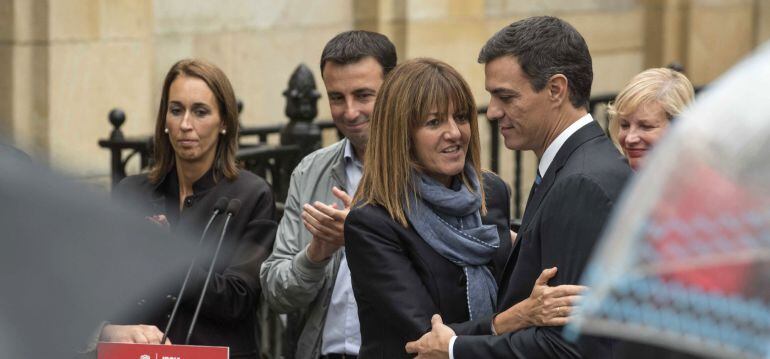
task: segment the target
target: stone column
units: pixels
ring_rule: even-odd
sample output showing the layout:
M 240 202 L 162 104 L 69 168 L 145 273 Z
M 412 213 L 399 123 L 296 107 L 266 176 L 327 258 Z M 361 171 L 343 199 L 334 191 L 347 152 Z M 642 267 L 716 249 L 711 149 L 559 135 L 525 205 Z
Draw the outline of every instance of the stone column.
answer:
M 399 56 L 399 60 L 404 59 L 407 52 L 407 33 L 408 29 L 407 12 L 408 0 L 353 0 L 353 14 L 354 20 L 353 25 L 355 29 L 378 32 L 387 36 L 395 46 Z
M 155 106 L 148 89 L 151 85 L 149 73 L 152 57 L 152 0 L 0 0 L 0 114 L 0 124 L 3 134 L 25 151 L 68 172 L 82 176 L 102 175 L 108 171 L 108 154 L 98 149 L 95 140 L 111 130 L 103 119 L 111 108 L 120 106 L 140 120 L 145 119 L 151 124 L 145 127 L 141 120 L 133 121 L 128 126 L 143 132 L 150 130 Z
M 49 2 L 45 0 L 3 0 L 0 5 L 0 57 L 0 129 L 4 137 L 27 152 L 43 160 L 47 160 L 49 152 L 49 93 L 48 89 L 49 75 L 49 15 Z
M 770 40 L 770 2 L 765 0 L 755 0 L 755 10 L 754 10 L 756 22 L 757 24 L 755 32 L 755 45 L 758 46 Z

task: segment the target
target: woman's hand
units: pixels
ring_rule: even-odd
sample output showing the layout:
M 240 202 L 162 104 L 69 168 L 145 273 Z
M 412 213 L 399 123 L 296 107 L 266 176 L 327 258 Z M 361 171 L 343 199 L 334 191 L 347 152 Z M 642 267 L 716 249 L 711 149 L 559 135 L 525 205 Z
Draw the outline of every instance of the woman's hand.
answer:
M 157 214 L 155 215 L 151 216 L 147 216 L 144 218 L 164 229 L 169 229 L 170 225 L 165 215 L 161 214 Z
M 548 281 L 555 276 L 558 268 L 554 267 L 542 271 L 536 281 L 530 296 L 523 301 L 518 303 L 505 311 L 497 315 L 493 320 L 493 325 L 496 333 L 501 334 L 514 331 L 533 326 L 562 326 L 567 324 L 577 302 L 581 297 L 581 293 L 588 288 L 584 286 L 574 285 L 562 285 L 555 287 L 548 286 Z
M 100 334 L 99 340 L 105 342 L 137 343 L 140 344 L 160 344 L 163 334 L 156 326 L 148 325 L 105 325 Z M 165 345 L 170 345 L 171 343 L 169 339 L 166 339 Z

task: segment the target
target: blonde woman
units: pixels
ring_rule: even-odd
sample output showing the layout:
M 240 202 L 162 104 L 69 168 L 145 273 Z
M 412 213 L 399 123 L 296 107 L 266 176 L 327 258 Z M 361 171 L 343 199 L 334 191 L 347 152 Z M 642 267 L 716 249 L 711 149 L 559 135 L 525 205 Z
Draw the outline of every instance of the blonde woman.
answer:
M 672 120 L 677 117 L 694 98 L 694 90 L 690 81 L 682 73 L 666 68 L 653 68 L 636 75 L 621 91 L 608 109 L 610 117 L 610 130 L 628 160 L 631 167 L 635 170 L 639 168 L 647 154 L 667 130 Z

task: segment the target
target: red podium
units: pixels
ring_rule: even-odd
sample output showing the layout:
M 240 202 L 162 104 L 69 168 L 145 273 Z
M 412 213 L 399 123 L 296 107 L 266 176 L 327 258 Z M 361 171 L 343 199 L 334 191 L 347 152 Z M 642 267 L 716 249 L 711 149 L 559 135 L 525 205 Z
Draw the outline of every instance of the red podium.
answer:
M 121 343 L 114 343 L 100 342 L 97 347 L 98 359 L 229 359 L 229 347 L 223 347 L 201 346 L 187 345 L 155 345 L 143 344 Z

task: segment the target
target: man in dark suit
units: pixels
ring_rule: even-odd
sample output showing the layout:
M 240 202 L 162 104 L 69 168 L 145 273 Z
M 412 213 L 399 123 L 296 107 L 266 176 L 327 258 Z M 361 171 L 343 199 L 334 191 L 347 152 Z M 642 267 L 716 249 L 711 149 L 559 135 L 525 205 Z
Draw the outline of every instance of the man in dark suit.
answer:
M 497 121 L 507 148 L 515 150 L 533 150 L 539 160 L 537 176 L 529 197 L 516 243 L 502 275 L 498 297 L 498 310 L 510 309 L 497 315 L 447 327 L 437 315 L 433 319 L 433 330 L 418 341 L 407 344 L 407 351 L 419 353 L 418 358 L 605 358 L 613 356 L 613 342 L 606 339 L 584 337 L 573 343 L 562 338 L 562 326 L 545 327 L 510 325 L 514 318 L 509 315 L 518 306 L 525 305 L 538 275 L 545 269 L 556 267 L 558 271 L 549 285 L 574 284 L 578 282 L 593 248 L 631 170 L 623 158 L 587 111 L 592 79 L 591 57 L 584 39 L 571 25 L 557 18 L 549 17 L 534 17 L 515 22 L 494 35 L 481 50 L 478 61 L 485 64 L 486 89 L 491 95 L 487 115 L 490 120 Z

